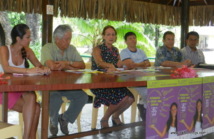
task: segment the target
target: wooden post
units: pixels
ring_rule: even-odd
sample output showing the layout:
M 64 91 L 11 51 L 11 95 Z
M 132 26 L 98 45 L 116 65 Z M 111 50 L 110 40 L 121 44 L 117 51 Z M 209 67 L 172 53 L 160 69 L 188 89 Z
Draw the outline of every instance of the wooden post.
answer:
M 2 109 L 3 107 L 2 112 L 2 121 L 7 123 L 8 121 L 8 94 L 5 92 L 3 92 L 2 97 Z
M 185 45 L 185 39 L 188 32 L 189 26 L 189 9 L 190 3 L 189 5 L 189 0 L 182 0 L 181 13 L 181 43 L 180 48 L 183 48 Z
M 52 42 L 52 36 L 53 20 L 53 14 L 47 14 L 47 5 L 53 5 L 54 0 L 43 0 L 42 3 L 43 10 L 42 15 L 42 19 L 43 23 L 42 24 L 42 45 L 45 45 L 47 43 Z
M 42 91 L 42 109 L 43 107 L 42 112 L 42 118 L 41 133 L 41 139 L 47 139 L 48 137 L 48 132 L 49 116 L 49 91 Z
M 157 25 L 155 25 L 155 47 L 158 48 L 158 43 L 160 35 L 160 31 L 159 28 L 161 28 Z
M 43 20 L 42 27 L 42 46 L 46 44 L 47 43 L 52 42 L 52 37 L 53 19 L 53 13 L 50 12 L 51 7 L 49 7 L 49 13 L 47 13 L 47 5 L 52 6 L 53 6 L 53 4 L 54 0 L 43 0 L 42 3 L 42 9 L 43 7 L 42 16 L 42 22 Z M 48 137 L 48 120 L 49 102 L 49 93 L 47 90 L 45 94 L 43 91 L 42 95 L 43 101 L 42 105 L 46 105 L 47 106 L 43 107 L 45 109 L 42 109 L 42 126 L 41 139 L 47 139 Z

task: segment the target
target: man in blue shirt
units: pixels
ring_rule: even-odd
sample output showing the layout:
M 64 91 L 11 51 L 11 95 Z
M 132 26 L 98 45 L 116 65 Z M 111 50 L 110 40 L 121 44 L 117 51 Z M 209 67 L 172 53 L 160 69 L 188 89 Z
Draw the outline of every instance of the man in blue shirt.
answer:
M 189 66 L 192 65 L 191 60 L 188 60 L 182 61 L 182 54 L 178 48 L 174 47 L 174 40 L 175 36 L 173 32 L 169 31 L 168 31 L 164 33 L 163 40 L 164 45 L 158 48 L 156 54 L 155 62 L 155 66 L 173 67 L 182 67 L 180 66 L 185 65 Z
M 144 68 L 149 67 L 150 65 L 150 63 L 146 55 L 143 50 L 137 48 L 136 45 L 137 43 L 136 34 L 132 32 L 129 32 L 125 34 L 124 38 L 126 43 L 128 47 L 122 50 L 120 54 L 121 58 L 122 61 L 125 66 L 126 69 L 134 69 L 139 67 Z M 138 105 L 137 105 L 140 112 L 140 115 L 143 121 L 145 121 L 146 113 L 146 107 L 147 101 L 146 103 L 147 93 L 147 88 L 145 87 L 135 87 L 135 88 L 141 96 L 141 99 Z
M 143 50 L 139 49 L 136 47 L 137 41 L 135 33 L 131 32 L 129 32 L 125 34 L 124 38 L 126 43 L 128 47 L 122 50 L 120 54 L 121 58 L 121 59 L 125 65 L 127 69 L 131 69 L 139 67 L 145 68 L 150 66 L 150 63 L 146 55 Z

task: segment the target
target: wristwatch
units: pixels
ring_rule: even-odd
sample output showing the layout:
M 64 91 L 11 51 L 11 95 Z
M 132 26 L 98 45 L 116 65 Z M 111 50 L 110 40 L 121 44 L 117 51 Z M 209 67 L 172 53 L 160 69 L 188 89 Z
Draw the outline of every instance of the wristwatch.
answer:
M 71 61 L 70 60 L 69 65 L 72 65 L 74 63 Z

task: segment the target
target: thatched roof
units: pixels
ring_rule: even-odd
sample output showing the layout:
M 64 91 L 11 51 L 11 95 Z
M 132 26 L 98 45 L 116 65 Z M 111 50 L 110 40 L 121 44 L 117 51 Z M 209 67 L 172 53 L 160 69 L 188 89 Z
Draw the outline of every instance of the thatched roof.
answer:
M 23 11 L 27 13 L 40 13 L 41 15 L 42 11 L 42 1 L 44 0 L 0 0 L 0 11 L 8 11 L 21 12 Z
M 60 10 L 61 16 L 76 17 L 88 18 L 105 19 L 120 21 L 137 22 L 157 24 L 170 25 L 180 25 L 181 4 L 181 0 L 54 0 L 54 15 L 57 16 Z M 204 0 L 195 0 L 194 1 L 198 3 L 203 1 L 203 6 L 190 6 L 189 25 L 202 25 L 200 26 L 209 25 L 213 25 L 214 19 L 214 5 L 209 5 L 209 0 L 206 1 L 207 3 L 204 2 Z M 29 13 L 42 13 L 42 0 L 0 0 L 0 11 L 16 11 L 18 12 L 23 11 Z M 173 5 L 170 4 L 174 1 Z M 193 0 L 190 0 L 191 3 Z
M 182 3 L 184 0 L 133 0 L 136 1 L 147 2 L 159 4 L 168 5 L 180 7 L 183 3 Z M 189 0 L 189 5 L 191 6 L 195 6 L 210 5 L 214 5 L 214 1 L 212 0 Z M 188 0 L 185 0 L 186 1 Z

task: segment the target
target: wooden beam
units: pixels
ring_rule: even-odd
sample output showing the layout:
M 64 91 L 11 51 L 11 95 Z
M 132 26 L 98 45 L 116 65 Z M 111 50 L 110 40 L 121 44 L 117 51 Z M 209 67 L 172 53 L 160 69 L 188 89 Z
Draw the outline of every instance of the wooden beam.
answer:
M 50 100 L 49 95 L 49 91 L 42 91 L 42 120 L 41 131 L 42 129 L 41 135 L 41 139 L 47 139 L 48 137 L 48 130 L 49 118 L 48 114 L 49 116 L 49 98 Z
M 182 0 L 181 11 L 181 43 L 180 48 L 183 48 L 185 45 L 185 38 L 188 32 L 189 26 L 189 5 L 190 7 L 189 2 L 189 0 Z
M 42 46 L 46 44 L 47 43 L 52 42 L 52 32 L 53 28 L 52 30 L 53 26 L 53 15 L 49 14 L 47 14 L 47 5 L 52 5 L 53 7 L 53 2 L 55 1 L 51 0 L 43 0 L 42 3 L 43 10 L 42 13 L 42 22 L 43 20 L 42 27 Z

